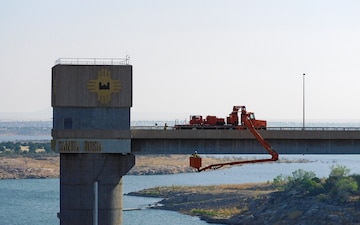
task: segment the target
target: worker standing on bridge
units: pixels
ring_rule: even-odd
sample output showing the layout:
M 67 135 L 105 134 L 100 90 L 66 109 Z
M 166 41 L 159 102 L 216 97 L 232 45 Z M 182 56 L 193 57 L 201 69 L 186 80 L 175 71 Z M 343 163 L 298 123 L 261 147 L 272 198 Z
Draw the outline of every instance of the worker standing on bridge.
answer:
M 166 130 L 168 126 L 167 127 L 167 123 L 165 123 L 164 126 L 164 130 Z

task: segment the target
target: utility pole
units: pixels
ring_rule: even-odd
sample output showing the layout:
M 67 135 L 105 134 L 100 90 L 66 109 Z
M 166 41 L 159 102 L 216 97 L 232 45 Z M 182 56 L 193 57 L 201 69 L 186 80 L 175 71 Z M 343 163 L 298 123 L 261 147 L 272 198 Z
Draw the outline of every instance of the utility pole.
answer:
M 303 73 L 303 131 L 305 128 L 305 73 Z

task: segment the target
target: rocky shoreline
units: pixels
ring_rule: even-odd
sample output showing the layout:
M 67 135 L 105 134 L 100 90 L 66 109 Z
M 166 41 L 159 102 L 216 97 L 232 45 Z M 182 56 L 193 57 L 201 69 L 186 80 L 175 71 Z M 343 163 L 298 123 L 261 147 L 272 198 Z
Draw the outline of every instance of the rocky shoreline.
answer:
M 187 215 L 196 216 L 209 223 L 213 223 L 233 225 L 242 225 L 253 224 L 257 225 L 272 224 L 322 224 L 326 225 L 351 224 L 360 224 L 360 214 L 359 207 L 356 203 L 340 204 L 329 203 L 320 201 L 315 197 L 299 195 L 299 193 L 287 193 L 280 191 L 274 186 L 270 184 L 242 184 L 237 185 L 200 186 L 194 187 L 160 187 L 148 189 L 139 192 L 129 193 L 129 195 L 138 196 L 163 198 L 157 209 L 171 210 L 180 212 Z

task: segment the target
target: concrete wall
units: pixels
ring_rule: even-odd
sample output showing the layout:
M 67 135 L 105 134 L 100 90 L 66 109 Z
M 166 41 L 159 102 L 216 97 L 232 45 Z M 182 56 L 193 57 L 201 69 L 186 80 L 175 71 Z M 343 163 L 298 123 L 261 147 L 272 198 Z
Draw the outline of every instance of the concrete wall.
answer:
M 132 107 L 132 65 L 113 65 L 109 66 L 103 65 L 99 66 L 91 65 L 57 65 L 52 68 L 52 106 L 55 107 Z
M 192 154 L 195 150 L 202 154 L 268 154 L 262 146 L 252 135 L 249 131 L 245 130 L 240 131 L 236 130 L 132 130 L 131 151 L 134 154 Z M 276 131 L 266 130 L 260 132 L 267 142 L 280 154 L 360 154 L 360 132 L 356 131 Z
M 57 65 L 52 68 L 52 95 L 53 117 L 53 144 L 55 152 L 66 153 L 130 153 L 130 108 L 132 105 L 132 65 Z
M 256 139 L 249 130 L 173 130 L 160 130 L 138 129 L 134 129 L 130 131 L 133 139 Z M 322 130 L 319 131 L 315 130 L 259 130 L 258 132 L 266 139 L 360 139 L 360 131 L 356 131 Z
M 91 108 L 60 107 L 59 107 L 53 109 L 54 120 L 53 118 L 53 128 L 56 130 L 66 129 L 81 130 L 130 130 L 130 108 L 111 108 L 107 107 Z M 65 128 L 65 123 L 71 121 L 71 128 Z

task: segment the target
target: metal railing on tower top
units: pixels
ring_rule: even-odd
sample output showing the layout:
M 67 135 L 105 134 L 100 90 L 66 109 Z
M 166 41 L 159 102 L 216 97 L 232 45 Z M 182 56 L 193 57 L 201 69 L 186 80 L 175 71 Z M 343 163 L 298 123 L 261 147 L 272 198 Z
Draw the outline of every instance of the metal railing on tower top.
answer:
M 74 65 L 129 65 L 130 57 L 129 55 L 126 55 L 126 58 L 60 58 L 55 61 L 55 65 L 59 64 Z

